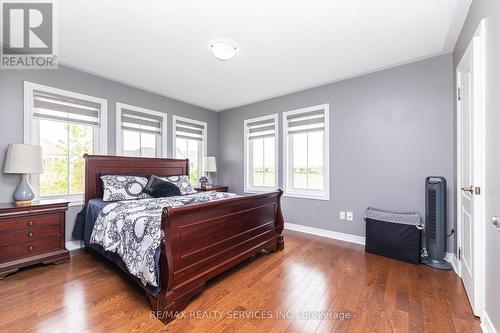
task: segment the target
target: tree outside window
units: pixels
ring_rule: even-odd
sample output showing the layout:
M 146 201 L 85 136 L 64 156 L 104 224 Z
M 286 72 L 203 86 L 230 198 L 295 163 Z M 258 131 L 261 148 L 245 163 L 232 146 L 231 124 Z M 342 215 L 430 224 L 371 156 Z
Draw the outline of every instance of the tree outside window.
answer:
M 43 174 L 40 175 L 40 197 L 63 195 L 80 194 L 84 193 L 84 163 L 83 156 L 85 153 L 92 154 L 94 145 L 93 134 L 93 127 L 85 125 L 62 122 L 44 120 L 40 120 L 40 145 L 42 146 L 43 160 Z

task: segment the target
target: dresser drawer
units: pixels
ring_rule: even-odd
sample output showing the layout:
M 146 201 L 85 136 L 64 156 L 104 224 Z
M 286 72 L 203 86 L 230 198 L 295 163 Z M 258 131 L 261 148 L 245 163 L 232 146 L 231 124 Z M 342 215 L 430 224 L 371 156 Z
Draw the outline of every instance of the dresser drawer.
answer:
M 25 217 L 20 217 L 12 218 L 5 220 L 0 220 L 0 233 L 9 233 L 22 231 L 29 230 L 36 228 L 44 227 L 48 226 L 59 225 L 63 222 L 64 214 L 60 213 L 52 213 L 54 214 L 34 215 L 29 215 Z
M 7 245 L 11 243 L 20 242 L 32 241 L 36 240 L 40 238 L 45 238 L 48 236 L 56 236 L 61 237 L 61 227 L 58 223 L 57 225 L 49 225 L 29 228 L 28 230 L 24 230 L 12 232 L 0 233 L 0 246 Z
M 20 258 L 23 258 L 40 254 L 53 251 L 61 248 L 61 236 L 50 236 L 46 238 L 41 238 L 31 241 L 18 243 L 2 246 L 0 246 L 0 262 L 8 261 Z

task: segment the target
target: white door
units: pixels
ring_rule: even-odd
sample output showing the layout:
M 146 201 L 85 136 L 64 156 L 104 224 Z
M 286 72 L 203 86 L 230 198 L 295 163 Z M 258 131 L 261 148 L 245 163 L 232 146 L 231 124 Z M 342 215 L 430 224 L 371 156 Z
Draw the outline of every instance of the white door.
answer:
M 479 28 L 462 58 L 457 69 L 458 98 L 457 105 L 458 114 L 457 141 L 458 145 L 457 174 L 457 205 L 459 265 L 460 274 L 474 314 L 481 317 L 482 311 L 484 264 L 484 218 L 485 214 L 484 195 L 481 191 L 484 187 L 485 164 L 484 159 L 485 126 L 484 117 L 484 22 Z
M 458 67 L 458 102 L 459 130 L 458 141 L 459 139 L 459 160 L 460 172 L 458 181 L 460 201 L 460 211 L 459 211 L 461 223 L 460 248 L 460 262 L 462 279 L 471 304 L 474 304 L 474 227 L 474 163 L 473 165 L 474 152 L 473 99 L 472 89 L 473 85 L 472 51 L 469 46 Z

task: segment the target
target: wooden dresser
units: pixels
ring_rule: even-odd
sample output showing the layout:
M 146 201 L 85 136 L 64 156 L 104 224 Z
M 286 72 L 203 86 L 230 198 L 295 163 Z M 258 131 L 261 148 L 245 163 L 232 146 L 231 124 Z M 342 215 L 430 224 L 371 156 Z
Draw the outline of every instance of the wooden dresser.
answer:
M 69 252 L 65 246 L 65 217 L 68 205 L 66 200 L 42 200 L 35 201 L 29 206 L 17 206 L 13 203 L 0 204 L 0 279 L 4 278 L 7 274 L 14 273 L 20 268 L 39 263 L 60 263 L 69 260 Z

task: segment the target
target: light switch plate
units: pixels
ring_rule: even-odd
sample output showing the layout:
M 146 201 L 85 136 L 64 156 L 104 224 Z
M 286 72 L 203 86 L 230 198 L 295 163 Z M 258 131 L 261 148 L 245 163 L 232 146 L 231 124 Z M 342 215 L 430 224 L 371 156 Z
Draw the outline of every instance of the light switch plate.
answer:
M 346 218 L 346 212 L 344 211 L 340 211 L 339 215 L 339 219 L 341 220 L 345 220 Z
M 353 212 L 346 212 L 346 220 L 349 221 L 353 221 Z

